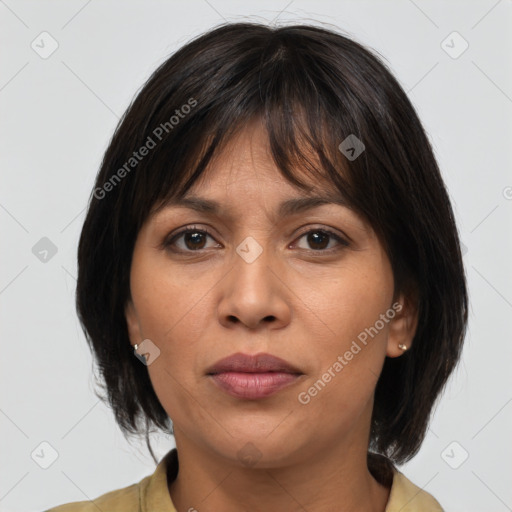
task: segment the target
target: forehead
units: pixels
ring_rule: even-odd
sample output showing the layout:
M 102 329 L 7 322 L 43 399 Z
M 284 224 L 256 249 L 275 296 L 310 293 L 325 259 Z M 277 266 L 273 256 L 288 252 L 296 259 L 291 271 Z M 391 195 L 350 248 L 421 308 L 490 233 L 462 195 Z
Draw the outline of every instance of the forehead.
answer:
M 202 174 L 187 192 L 193 194 L 199 191 L 222 189 L 226 191 L 231 188 L 239 190 L 253 189 L 258 190 L 266 188 L 267 193 L 276 193 L 282 195 L 312 194 L 332 196 L 342 198 L 340 193 L 322 168 L 317 155 L 305 148 L 301 148 L 302 156 L 306 156 L 315 169 L 315 173 L 307 172 L 299 166 L 290 162 L 290 167 L 293 174 L 303 185 L 302 187 L 291 182 L 283 173 L 276 163 L 272 155 L 268 133 L 259 117 L 244 126 L 218 149 Z
M 230 208 L 230 203 L 254 204 L 263 202 L 266 209 L 272 209 L 279 216 L 292 215 L 323 204 L 333 203 L 350 207 L 349 197 L 343 192 L 344 188 L 335 185 L 332 179 L 320 163 L 320 157 L 309 148 L 302 145 L 298 148 L 299 154 L 288 146 L 281 147 L 284 160 L 275 157 L 275 148 L 271 148 L 267 129 L 261 117 L 256 117 L 235 127 L 231 134 L 215 146 L 204 170 L 198 173 L 196 167 L 204 154 L 210 152 L 209 146 L 214 142 L 214 134 L 210 134 L 201 146 L 195 164 L 187 165 L 188 171 L 182 174 L 181 184 L 189 183 L 194 175 L 193 183 L 185 188 L 179 186 L 161 197 L 153 206 L 150 217 L 169 207 L 182 206 L 206 213 L 217 214 L 222 210 L 225 214 Z

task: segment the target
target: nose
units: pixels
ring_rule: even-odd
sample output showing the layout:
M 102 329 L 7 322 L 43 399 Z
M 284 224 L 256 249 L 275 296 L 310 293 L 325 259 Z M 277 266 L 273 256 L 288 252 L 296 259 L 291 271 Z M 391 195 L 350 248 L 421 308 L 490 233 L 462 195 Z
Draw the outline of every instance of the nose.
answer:
M 232 328 L 236 325 L 240 324 L 252 330 L 257 330 L 267 328 L 277 329 L 286 326 L 290 321 L 291 316 L 290 303 L 291 291 L 284 281 L 284 273 L 278 262 L 272 258 L 269 250 L 265 250 L 253 261 L 247 261 L 236 253 L 233 267 L 219 284 L 221 288 L 221 297 L 218 307 L 219 322 L 225 327 Z

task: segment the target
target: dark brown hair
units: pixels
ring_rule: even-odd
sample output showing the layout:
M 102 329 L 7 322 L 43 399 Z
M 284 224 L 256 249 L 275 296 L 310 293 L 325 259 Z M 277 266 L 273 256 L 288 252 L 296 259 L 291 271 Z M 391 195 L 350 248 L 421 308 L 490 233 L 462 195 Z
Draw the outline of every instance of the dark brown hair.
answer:
M 458 235 L 450 202 L 427 136 L 406 94 L 379 58 L 358 43 L 332 30 L 304 25 L 273 28 L 261 24 L 237 23 L 222 25 L 193 40 L 171 56 L 149 78 L 119 122 L 103 160 L 90 201 L 78 248 L 78 278 L 76 299 L 79 318 L 98 365 L 102 383 L 118 423 L 125 434 L 147 433 L 152 426 L 169 431 L 172 424 L 153 390 L 146 367 L 133 355 L 123 310 L 130 295 L 129 275 L 134 244 L 140 227 L 164 200 L 183 196 L 231 136 L 257 117 L 267 129 L 272 157 L 285 178 L 302 189 L 309 189 L 299 176 L 308 175 L 329 184 L 344 197 L 348 205 L 368 220 L 386 248 L 395 276 L 395 292 L 412 289 L 420 317 L 412 348 L 399 358 L 387 358 L 376 387 L 369 448 L 400 464 L 415 455 L 424 437 L 433 406 L 459 358 L 467 323 L 467 292 Z M 355 159 L 338 147 L 351 134 L 364 143 L 364 151 Z

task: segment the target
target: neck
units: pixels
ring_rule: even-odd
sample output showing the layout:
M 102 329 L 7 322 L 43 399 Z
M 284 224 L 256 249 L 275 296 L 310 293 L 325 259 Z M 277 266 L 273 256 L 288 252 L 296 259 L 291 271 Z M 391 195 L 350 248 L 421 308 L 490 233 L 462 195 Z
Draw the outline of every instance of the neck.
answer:
M 349 439 L 332 447 L 309 449 L 288 464 L 277 464 L 264 467 L 244 467 L 236 462 L 200 448 L 176 430 L 176 443 L 179 459 L 179 471 L 176 480 L 170 484 L 169 490 L 174 504 L 178 511 L 223 512 L 282 510 L 291 512 L 309 510 L 320 512 L 339 510 L 345 512 L 385 512 L 390 490 L 377 482 L 368 470 L 366 445 L 354 443 Z

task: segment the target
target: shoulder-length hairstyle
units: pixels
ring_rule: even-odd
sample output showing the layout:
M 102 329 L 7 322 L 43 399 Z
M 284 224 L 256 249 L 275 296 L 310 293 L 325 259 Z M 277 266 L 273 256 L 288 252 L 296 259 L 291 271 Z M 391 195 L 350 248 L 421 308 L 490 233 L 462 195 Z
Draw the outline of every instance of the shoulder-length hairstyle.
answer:
M 418 309 L 418 325 L 411 349 L 399 358 L 387 358 L 376 387 L 369 450 L 400 464 L 416 454 L 424 438 L 432 409 L 460 355 L 467 322 L 467 290 L 456 225 L 450 201 L 426 133 L 403 89 L 379 58 L 359 44 L 335 31 L 306 25 L 273 28 L 257 23 L 233 23 L 219 26 L 182 47 L 155 70 L 122 117 L 106 151 L 91 196 L 79 244 L 76 302 L 80 322 L 99 369 L 101 385 L 124 435 L 147 433 L 152 426 L 172 433 L 172 423 L 153 390 L 146 367 L 134 356 L 125 321 L 125 306 L 130 296 L 130 267 L 135 240 L 143 223 L 166 201 L 183 196 L 231 137 L 256 117 L 262 120 L 267 131 L 272 157 L 283 176 L 298 188 L 310 190 L 301 177 L 306 175 L 337 189 L 350 207 L 368 221 L 385 247 L 394 272 L 395 292 L 409 291 Z M 359 157 L 341 143 L 353 135 L 365 146 Z

